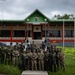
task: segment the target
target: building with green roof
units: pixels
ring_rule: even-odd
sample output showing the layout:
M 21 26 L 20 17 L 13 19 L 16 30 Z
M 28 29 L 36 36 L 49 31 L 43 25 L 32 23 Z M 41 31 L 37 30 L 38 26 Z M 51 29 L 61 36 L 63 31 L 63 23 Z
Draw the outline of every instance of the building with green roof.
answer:
M 46 39 L 46 38 L 50 39 L 50 42 L 53 43 L 57 43 L 59 45 L 74 46 L 75 38 L 74 33 L 75 35 L 75 30 L 74 32 L 75 26 L 75 21 L 73 20 L 65 20 L 61 19 L 60 21 L 60 19 L 58 20 L 50 19 L 47 17 L 41 12 L 37 9 L 34 11 L 27 17 L 23 20 L 0 20 L 0 42 L 21 42 L 26 40 L 27 37 L 28 39 L 33 41 L 33 40 L 37 41 L 35 40 L 40 40 L 42 41 Z

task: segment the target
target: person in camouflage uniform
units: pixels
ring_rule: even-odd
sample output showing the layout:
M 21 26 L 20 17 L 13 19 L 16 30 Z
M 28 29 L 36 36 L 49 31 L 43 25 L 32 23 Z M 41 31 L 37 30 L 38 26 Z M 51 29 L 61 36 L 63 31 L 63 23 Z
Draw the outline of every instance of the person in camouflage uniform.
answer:
M 11 63 L 11 50 L 9 45 L 6 51 L 6 59 L 5 64 L 6 64 L 10 65 Z
M 64 72 L 65 70 L 64 58 L 65 57 L 63 52 L 62 51 L 61 47 L 58 51 L 59 51 L 58 54 L 59 66 L 60 64 L 59 68 L 63 69 Z
M 19 44 L 18 48 L 20 53 L 23 53 L 25 47 L 22 41 L 21 44 Z
M 12 63 L 13 53 L 12 55 L 13 51 L 13 45 L 12 47 L 13 43 L 11 42 L 9 46 L 10 48 L 9 47 L 10 52 L 10 56 L 11 58 L 10 59 Z
M 22 69 L 25 70 L 26 70 L 26 61 L 27 55 L 25 51 L 23 51 L 21 59 L 22 63 Z
M 39 69 L 40 70 L 44 71 L 44 54 L 42 49 L 41 48 L 39 54 L 38 52 L 38 57 Z
M 19 50 L 18 52 L 17 47 L 15 47 L 13 51 L 13 63 L 14 65 L 18 65 L 19 61 Z
M 33 40 L 31 45 L 31 49 L 32 53 L 35 48 L 35 45 Z
M 45 65 L 44 63 L 45 67 L 45 70 L 48 71 L 49 71 L 49 51 L 47 49 L 44 54 L 44 61 Z
M 57 70 L 59 70 L 60 63 L 59 60 L 59 53 L 58 55 L 59 51 L 59 48 L 57 48 L 56 51 L 56 60 Z
M 45 44 L 46 43 L 42 42 L 41 47 L 44 51 L 45 48 Z
M 56 72 L 56 48 L 53 46 L 51 46 L 51 51 L 50 49 L 49 57 L 50 69 L 51 73 L 52 71 Z
M 1 64 L 5 64 L 4 63 L 5 56 L 4 45 L 1 45 L 1 54 L 0 52 L 1 56 Z
M 29 71 L 31 64 L 31 59 L 32 53 L 30 49 L 28 53 L 27 52 L 27 57 L 28 61 L 27 64 L 27 68 Z
M 38 55 L 36 53 L 34 49 L 31 57 L 32 66 L 32 70 L 33 70 L 37 70 L 37 59 Z M 34 69 L 34 68 L 35 68 L 36 69 Z

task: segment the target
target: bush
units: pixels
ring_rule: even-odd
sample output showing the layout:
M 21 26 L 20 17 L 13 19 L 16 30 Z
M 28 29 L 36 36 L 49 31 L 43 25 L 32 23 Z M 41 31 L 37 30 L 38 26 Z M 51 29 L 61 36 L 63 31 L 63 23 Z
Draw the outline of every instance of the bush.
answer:
M 21 75 L 21 72 L 18 67 L 13 66 L 9 65 L 2 65 L 4 64 L 0 65 L 0 74 L 4 74 L 13 75 Z

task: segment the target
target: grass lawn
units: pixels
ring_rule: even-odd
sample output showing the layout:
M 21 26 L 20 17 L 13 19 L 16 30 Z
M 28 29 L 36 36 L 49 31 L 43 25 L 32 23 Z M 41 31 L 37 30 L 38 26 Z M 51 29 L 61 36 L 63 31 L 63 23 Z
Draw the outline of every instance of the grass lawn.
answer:
M 4 74 L 11 75 L 21 75 L 21 72 L 18 67 L 17 67 L 10 65 L 6 65 L 0 64 L 0 74 Z
M 62 70 L 55 72 L 57 73 L 51 72 L 53 73 L 49 72 L 48 71 L 49 75 L 75 75 L 75 48 L 70 47 L 67 47 L 63 48 L 63 51 L 65 55 L 65 67 L 66 69 L 64 73 Z

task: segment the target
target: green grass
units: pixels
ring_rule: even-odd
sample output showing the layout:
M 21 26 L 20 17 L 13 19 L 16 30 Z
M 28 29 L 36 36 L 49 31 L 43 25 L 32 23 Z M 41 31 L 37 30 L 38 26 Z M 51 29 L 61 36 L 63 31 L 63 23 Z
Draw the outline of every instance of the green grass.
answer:
M 21 72 L 18 68 L 18 67 L 13 66 L 9 65 L 5 65 L 1 64 L 0 67 L 0 74 L 4 74 L 13 75 L 21 75 Z
M 49 75 L 75 75 L 75 48 L 70 47 L 67 47 L 63 48 L 63 51 L 65 55 L 65 67 L 66 69 L 64 73 L 62 70 L 55 72 L 57 73 L 51 72 L 53 73 L 49 72 L 48 71 Z

